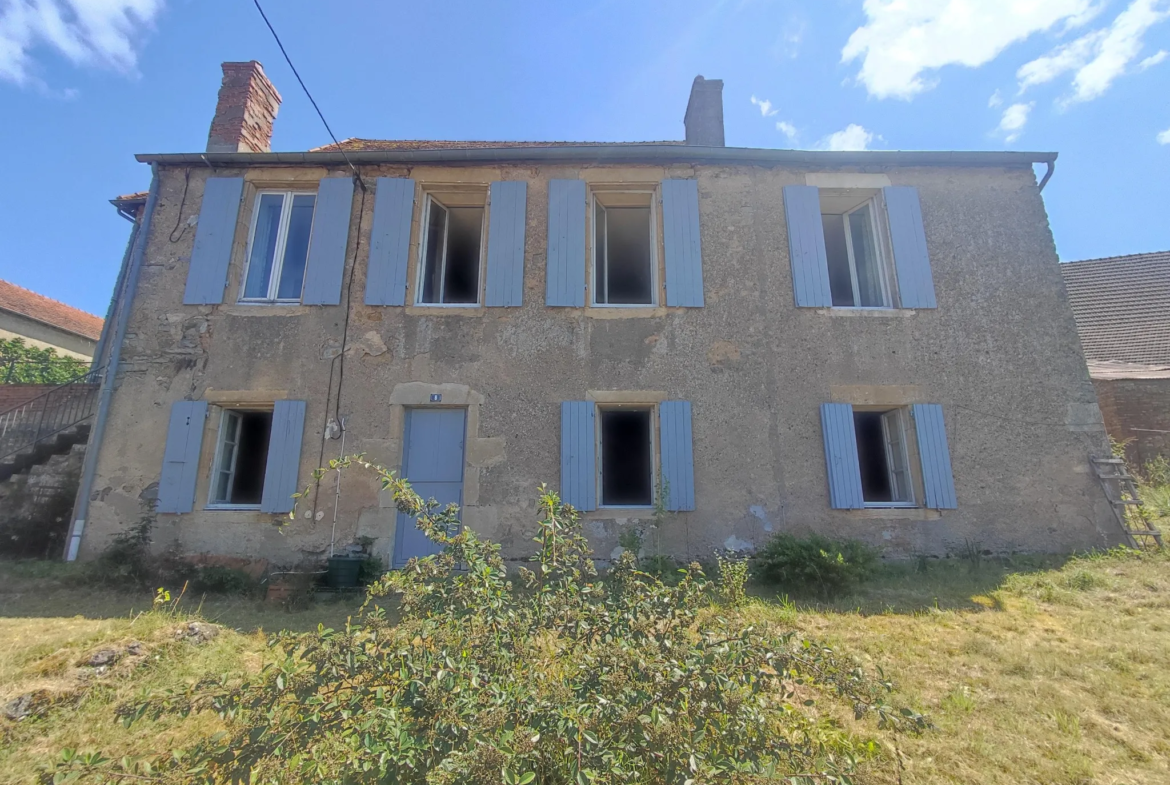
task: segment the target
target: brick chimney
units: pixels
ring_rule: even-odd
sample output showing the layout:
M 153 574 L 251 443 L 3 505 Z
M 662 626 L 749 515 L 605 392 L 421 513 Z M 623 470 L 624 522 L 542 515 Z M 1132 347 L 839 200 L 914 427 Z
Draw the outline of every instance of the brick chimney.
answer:
M 207 152 L 269 152 L 275 118 L 282 98 L 266 76 L 260 63 L 256 61 L 243 62 L 226 62 L 222 63 L 223 77 L 215 113 L 209 132 Z
M 685 141 L 686 145 L 711 146 L 725 146 L 722 93 L 723 87 L 723 80 L 708 80 L 700 75 L 694 79 L 684 120 L 685 130 Z

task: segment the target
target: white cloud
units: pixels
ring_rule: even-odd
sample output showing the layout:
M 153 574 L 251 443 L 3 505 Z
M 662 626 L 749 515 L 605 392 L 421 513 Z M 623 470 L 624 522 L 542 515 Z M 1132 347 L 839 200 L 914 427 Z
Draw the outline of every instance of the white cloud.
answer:
M 772 103 L 766 99 L 759 99 L 753 94 L 750 99 L 752 104 L 757 106 L 760 110 L 762 116 L 765 117 L 773 116 L 778 113 L 778 110 L 774 109 Z
M 36 82 L 30 72 L 33 62 L 33 52 L 39 47 L 50 47 L 77 66 L 93 66 L 128 72 L 133 70 L 137 62 L 136 39 L 153 21 L 163 6 L 163 0 L 5 0 L 0 7 L 0 79 L 24 85 Z
M 1009 143 L 1014 142 L 1020 135 L 1027 122 L 1029 114 L 1034 106 L 1034 102 L 1030 103 L 1015 103 L 1004 110 L 997 130 L 1005 135 L 1005 141 Z
M 998 88 L 990 97 L 988 101 L 988 108 L 995 108 L 1003 104 L 1001 92 Z
M 1170 53 L 1166 50 L 1160 50 L 1154 54 L 1148 57 L 1139 62 L 1137 66 L 1137 71 L 1141 72 L 1161 63 L 1170 57 Z
M 1166 145 L 1170 145 L 1170 127 L 1165 130 L 1157 134 L 1156 139 L 1159 144 Z
M 777 130 L 783 133 L 791 140 L 795 139 L 797 132 L 796 128 L 790 123 L 786 121 L 779 121 L 775 123 L 776 130 Z
M 874 134 L 858 124 L 849 124 L 846 128 L 829 135 L 820 141 L 818 146 L 823 149 L 834 151 L 863 151 L 869 149 L 869 145 L 875 138 Z
M 1067 28 L 1082 25 L 1101 9 L 1091 0 L 865 0 L 863 9 L 867 17 L 866 24 L 854 31 L 842 51 L 842 63 L 862 59 L 858 77 L 872 97 L 908 99 L 932 87 L 937 79 L 928 74 L 947 65 L 980 66 L 992 60 L 1009 46 L 1063 22 Z

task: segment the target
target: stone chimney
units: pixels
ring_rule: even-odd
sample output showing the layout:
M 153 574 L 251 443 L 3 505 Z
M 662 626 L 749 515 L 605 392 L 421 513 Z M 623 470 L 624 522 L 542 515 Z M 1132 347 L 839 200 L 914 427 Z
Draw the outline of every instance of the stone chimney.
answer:
M 723 84 L 722 80 L 707 80 L 701 75 L 696 77 L 693 83 L 684 120 L 685 130 L 685 144 L 690 145 L 725 147 L 722 94 Z
M 211 124 L 207 145 L 207 152 L 269 152 L 275 118 L 282 98 L 266 76 L 260 63 L 256 61 L 244 62 L 226 62 L 222 64 L 223 76 L 215 114 Z

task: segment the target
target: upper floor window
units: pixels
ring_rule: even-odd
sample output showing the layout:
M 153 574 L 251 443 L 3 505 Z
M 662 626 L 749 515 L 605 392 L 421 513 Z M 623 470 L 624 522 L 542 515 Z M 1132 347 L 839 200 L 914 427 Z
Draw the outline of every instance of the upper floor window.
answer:
M 600 306 L 647 306 L 656 304 L 655 290 L 656 264 L 654 222 L 652 193 L 599 192 L 593 194 L 593 304 Z
M 252 224 L 244 285 L 240 300 L 246 302 L 299 303 L 301 299 L 316 200 L 315 193 L 281 192 L 262 192 L 258 194 Z
M 444 198 L 436 195 L 427 195 L 423 218 L 424 233 L 421 251 L 416 303 L 424 305 L 446 305 L 463 306 L 479 304 L 483 261 L 483 243 L 485 208 L 481 196 L 467 195 Z
M 821 214 L 832 303 L 833 307 L 893 308 L 889 271 L 887 242 L 879 216 L 885 218 L 877 193 L 866 190 L 822 190 L 820 194 Z

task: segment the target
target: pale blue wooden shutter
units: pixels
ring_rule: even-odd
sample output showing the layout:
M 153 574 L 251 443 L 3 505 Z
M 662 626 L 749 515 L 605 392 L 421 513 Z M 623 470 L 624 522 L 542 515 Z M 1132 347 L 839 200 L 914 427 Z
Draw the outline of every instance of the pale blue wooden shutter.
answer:
M 274 406 L 264 482 L 261 501 L 261 511 L 269 513 L 286 513 L 291 511 L 294 505 L 293 494 L 300 490 L 297 485 L 300 462 L 306 402 L 298 400 L 277 400 Z
M 889 223 L 901 308 L 936 308 L 935 294 L 922 217 L 918 189 L 911 186 L 888 186 L 883 189 Z
M 597 508 L 595 404 L 591 401 L 564 401 L 561 407 L 561 496 L 563 501 L 582 511 L 591 511 Z
M 798 307 L 832 307 L 832 300 L 828 272 L 827 258 L 818 189 L 814 186 L 799 186 L 791 185 L 783 187 L 783 192 L 795 302 Z
M 524 261 L 526 218 L 526 199 L 527 183 L 520 181 L 497 181 L 490 184 L 490 213 L 486 278 L 485 305 L 489 307 L 496 306 L 521 306 L 524 286 Z
M 586 274 L 585 251 L 585 231 L 587 206 L 585 181 L 553 179 L 549 184 L 548 253 L 546 276 L 546 306 L 584 307 L 585 302 L 585 284 Z
M 341 288 L 349 234 L 354 184 L 350 177 L 320 179 L 315 205 L 311 238 L 306 267 L 302 303 L 309 305 L 336 305 L 340 303 Z
M 183 300 L 184 304 L 222 304 L 238 219 L 240 202 L 243 194 L 243 178 L 207 178 L 198 221 Z
M 205 401 L 179 401 L 172 404 L 160 477 L 156 511 L 162 513 L 187 513 L 192 511 L 205 420 L 208 406 Z
M 662 181 L 662 194 L 667 306 L 703 307 L 704 299 L 697 181 L 692 179 L 668 179 Z
M 864 504 L 852 405 L 840 403 L 826 403 L 821 405 L 821 417 L 830 493 L 831 507 L 838 509 L 853 509 L 862 508 Z
M 659 411 L 661 467 L 662 475 L 667 485 L 666 509 L 670 511 L 694 511 L 695 505 L 692 424 L 691 405 L 689 401 L 665 401 L 660 404 Z
M 415 182 L 411 179 L 382 177 L 377 179 L 365 296 L 365 305 L 401 306 L 405 304 L 410 236 L 415 194 Z
M 925 492 L 925 507 L 933 509 L 954 509 L 958 507 L 944 419 L 941 404 L 914 404 L 911 408 L 914 421 Z

